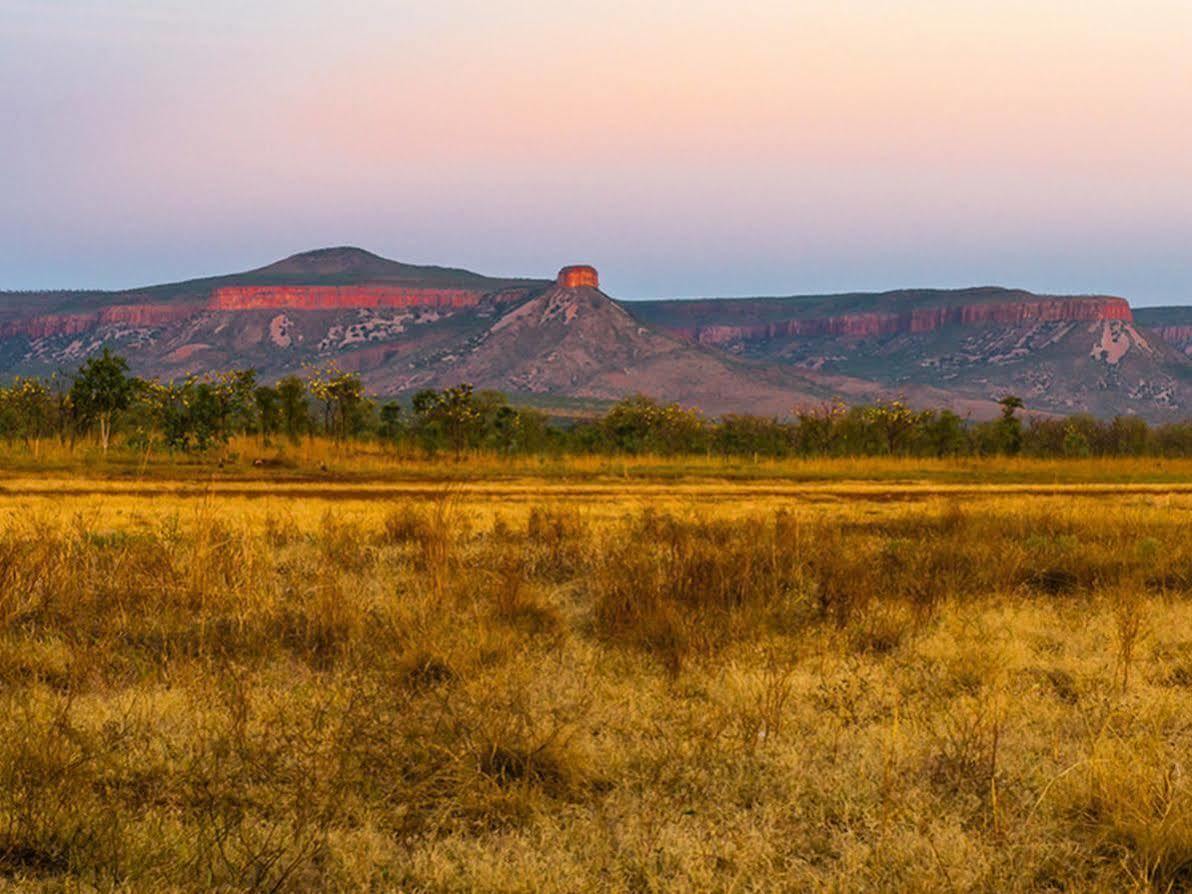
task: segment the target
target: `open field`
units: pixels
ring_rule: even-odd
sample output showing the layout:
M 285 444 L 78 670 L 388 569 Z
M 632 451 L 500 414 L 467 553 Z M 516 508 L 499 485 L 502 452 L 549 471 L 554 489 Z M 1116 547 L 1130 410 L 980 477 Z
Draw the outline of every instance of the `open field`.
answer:
M 326 444 L 297 448 L 284 457 L 243 444 L 221 464 L 50 451 L 0 460 L 0 886 L 12 889 L 564 891 L 882 890 L 1181 891 L 1192 882 L 1192 462 L 1159 460 L 1003 461 L 846 460 L 749 464 L 705 459 L 421 460 L 339 454 Z

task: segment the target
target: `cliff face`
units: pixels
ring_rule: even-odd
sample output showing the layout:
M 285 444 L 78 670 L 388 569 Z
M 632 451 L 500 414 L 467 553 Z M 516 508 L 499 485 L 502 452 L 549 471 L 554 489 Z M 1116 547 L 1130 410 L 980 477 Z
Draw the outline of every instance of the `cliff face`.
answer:
M 556 282 L 559 287 L 571 289 L 587 287 L 597 289 L 599 288 L 599 278 L 597 270 L 593 267 L 588 265 L 575 265 L 562 268 L 558 274 Z
M 202 308 L 194 306 L 142 304 L 111 305 L 93 312 L 40 315 L 8 320 L 0 324 L 0 339 L 22 336 L 32 339 L 74 335 L 102 326 L 121 325 L 136 327 L 162 326 L 188 318 Z
M 155 327 L 177 322 L 203 311 L 304 310 L 311 311 L 365 308 L 429 308 L 447 310 L 476 307 L 486 296 L 485 292 L 462 289 L 433 289 L 378 285 L 374 286 L 232 286 L 215 289 L 206 302 L 181 304 L 126 304 L 112 305 L 95 311 L 36 315 L 8 320 L 0 324 L 0 339 L 21 336 L 33 339 L 75 335 L 99 327 L 121 324 L 136 327 Z M 497 300 L 513 300 L 525 294 L 525 290 L 511 290 L 493 297 Z
M 301 286 L 231 286 L 215 289 L 208 303 L 208 309 L 221 311 L 286 309 L 301 310 L 336 310 L 348 308 L 411 308 L 416 307 L 450 309 L 476 307 L 485 297 L 486 293 L 478 290 L 443 288 L 415 288 L 387 285 Z
M 1159 307 L 1143 307 L 1135 310 L 1135 322 L 1160 340 L 1186 356 L 1192 357 L 1192 304 L 1175 306 Z
M 1165 326 L 1155 327 L 1151 330 L 1156 332 L 1160 337 L 1164 341 L 1186 354 L 1192 355 L 1192 325 L 1185 326 Z
M 1133 320 L 1128 301 L 1116 298 L 1066 298 L 1062 299 L 1041 299 L 1010 303 L 994 303 L 918 308 L 899 313 L 859 313 L 783 320 L 754 324 L 707 323 L 688 326 L 666 326 L 671 332 L 693 341 L 712 346 L 791 337 L 829 337 L 862 338 L 931 332 L 949 325 L 973 326 L 994 324 L 1008 326 L 1046 322 Z

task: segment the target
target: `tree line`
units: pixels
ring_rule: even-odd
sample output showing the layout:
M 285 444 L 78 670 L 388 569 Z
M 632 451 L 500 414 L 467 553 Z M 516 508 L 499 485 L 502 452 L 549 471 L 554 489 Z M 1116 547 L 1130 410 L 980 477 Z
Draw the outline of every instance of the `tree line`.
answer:
M 1050 418 L 1024 415 L 1022 401 L 1013 395 L 1002 398 L 1000 417 L 977 422 L 947 410 L 916 410 L 897 400 L 859 406 L 831 403 L 795 409 L 788 419 L 734 413 L 712 420 L 698 411 L 639 395 L 622 400 L 598 417 L 565 423 L 552 422 L 542 411 L 511 405 L 503 394 L 466 385 L 417 391 L 408 402 L 371 399 L 358 375 L 329 366 L 263 384 L 251 368 L 189 377 L 167 383 L 131 376 L 125 359 L 106 350 L 88 359 L 71 377 L 16 377 L 0 389 L 0 439 L 32 445 L 50 439 L 73 446 L 81 440 L 98 443 L 106 452 L 115 440 L 134 448 L 162 447 L 172 451 L 201 452 L 224 445 L 235 435 L 257 435 L 266 443 L 296 443 L 316 435 L 339 441 L 374 441 L 396 449 L 460 455 L 477 449 L 501 453 L 694 454 L 765 457 L 890 455 L 936 457 L 995 455 L 1062 456 L 1192 456 L 1192 421 L 1154 425 L 1131 415 L 1102 420 L 1089 415 Z

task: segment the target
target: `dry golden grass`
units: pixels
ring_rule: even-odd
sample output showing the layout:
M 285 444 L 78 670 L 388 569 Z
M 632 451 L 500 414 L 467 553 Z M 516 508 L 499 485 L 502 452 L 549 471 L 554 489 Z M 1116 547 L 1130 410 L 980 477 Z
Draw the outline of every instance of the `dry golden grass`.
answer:
M 621 491 L 566 480 L 475 474 L 471 484 L 311 484 L 307 495 L 221 484 L 183 489 L 166 482 L 8 479 L 0 524 L 0 887 L 21 890 L 727 891 L 732 890 L 1181 891 L 1192 885 L 1192 496 L 1175 487 L 1105 493 L 969 483 L 960 493 L 938 484 L 849 483 L 732 482 L 693 466 L 678 485 L 625 481 Z

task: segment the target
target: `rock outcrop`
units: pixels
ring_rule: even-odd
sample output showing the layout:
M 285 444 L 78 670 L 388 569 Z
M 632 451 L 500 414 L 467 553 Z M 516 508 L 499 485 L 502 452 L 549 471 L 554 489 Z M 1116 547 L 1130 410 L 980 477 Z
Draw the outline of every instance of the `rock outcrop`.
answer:
M 91 312 L 49 314 L 21 317 L 0 322 L 0 338 L 24 337 L 35 339 L 74 335 L 103 326 L 124 325 L 136 328 L 163 326 L 188 318 L 202 308 L 193 306 L 179 305 L 128 304 L 110 306 Z
M 1015 326 L 1046 322 L 1105 321 L 1132 321 L 1132 311 L 1124 298 L 1092 298 L 1039 299 L 1010 303 L 1005 302 L 917 308 L 897 313 L 876 312 L 794 318 L 750 324 L 733 324 L 718 322 L 689 326 L 663 325 L 671 333 L 702 344 L 718 346 L 739 342 L 800 337 L 866 338 L 931 332 L 950 325 L 970 326 L 987 325 Z
M 215 289 L 208 303 L 208 309 L 220 311 L 259 310 L 337 310 L 351 308 L 413 308 L 458 309 L 478 306 L 488 293 L 481 290 L 441 288 L 415 288 L 379 284 L 375 285 L 325 286 L 294 285 L 228 286 Z M 497 294 L 506 302 L 525 296 L 526 290 L 506 290 Z
M 1147 307 L 1136 309 L 1135 319 L 1138 324 L 1170 346 L 1185 355 L 1192 356 L 1192 306 Z
M 1187 326 L 1163 326 L 1151 329 L 1164 341 L 1186 354 L 1192 355 L 1192 325 Z
M 612 400 L 642 392 L 716 414 L 739 411 L 744 406 L 755 412 L 782 415 L 795 405 L 821 401 L 833 393 L 796 369 L 757 369 L 721 352 L 688 343 L 639 324 L 623 307 L 591 284 L 597 277 L 594 267 L 580 267 L 561 270 L 556 285 L 503 312 L 480 333 L 452 345 L 451 352 L 429 367 L 410 369 L 411 352 L 384 358 L 385 363 L 364 376 L 376 388 L 408 391 L 418 387 L 440 387 L 462 382 L 520 394 L 561 395 L 583 399 Z
M 669 334 L 761 364 L 773 364 L 870 381 L 903 390 L 911 398 L 919 387 L 941 388 L 959 397 L 990 400 L 1004 393 L 1018 394 L 1033 408 L 1065 413 L 1083 411 L 1109 415 L 1126 412 L 1171 417 L 1192 403 L 1192 367 L 1158 335 L 1157 324 L 1182 327 L 1192 322 L 1171 312 L 1153 319 L 1140 331 L 1127 300 L 1108 295 L 1054 296 L 992 287 L 955 290 L 911 290 L 819 296 L 626 302 L 624 306 L 639 320 Z
M 562 268 L 557 277 L 557 284 L 564 288 L 579 288 L 584 287 L 599 288 L 599 277 L 596 268 L 588 265 L 573 265 Z

